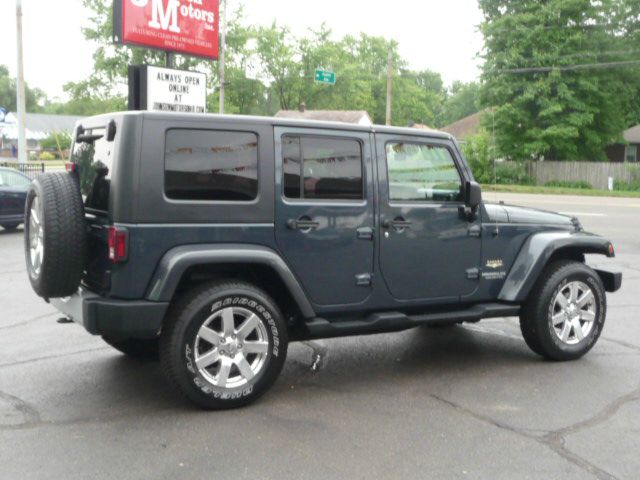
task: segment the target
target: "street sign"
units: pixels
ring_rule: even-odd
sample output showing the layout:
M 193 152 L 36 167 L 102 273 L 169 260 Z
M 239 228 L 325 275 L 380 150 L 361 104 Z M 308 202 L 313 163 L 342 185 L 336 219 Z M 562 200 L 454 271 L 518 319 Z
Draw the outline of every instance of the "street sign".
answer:
M 335 72 L 319 69 L 315 69 L 315 81 L 319 83 L 334 85 L 336 82 L 336 76 Z

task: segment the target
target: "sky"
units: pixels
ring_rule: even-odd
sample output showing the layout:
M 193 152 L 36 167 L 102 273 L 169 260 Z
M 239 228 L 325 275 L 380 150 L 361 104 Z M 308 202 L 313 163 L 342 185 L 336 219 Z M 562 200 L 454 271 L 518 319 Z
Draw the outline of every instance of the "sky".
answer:
M 361 32 L 397 40 L 400 51 L 412 69 L 430 69 L 440 73 L 448 86 L 456 79 L 467 82 L 478 78 L 481 61 L 476 57 L 483 45 L 482 37 L 477 28 L 482 19 L 476 0 L 395 0 L 389 2 L 362 0 L 228 0 L 230 10 L 243 3 L 248 23 L 269 25 L 275 20 L 280 24 L 288 26 L 294 34 L 302 36 L 311 28 L 317 28 L 324 21 L 333 31 L 336 38 Z M 62 86 L 68 82 L 81 80 L 89 76 L 93 68 L 92 54 L 95 46 L 85 40 L 81 31 L 88 14 L 80 0 L 23 0 L 23 12 L 25 79 L 30 86 L 40 88 L 51 97 L 65 98 Z M 16 75 L 16 43 L 15 0 L 0 0 L 0 63 L 8 66 L 12 74 Z

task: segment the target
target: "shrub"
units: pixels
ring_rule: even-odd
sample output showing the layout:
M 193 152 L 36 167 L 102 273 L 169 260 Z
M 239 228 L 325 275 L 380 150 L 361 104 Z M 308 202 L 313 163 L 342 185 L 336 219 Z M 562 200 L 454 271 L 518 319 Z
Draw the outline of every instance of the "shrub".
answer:
M 526 167 L 523 163 L 515 162 L 506 162 L 502 163 L 497 163 L 495 168 L 496 170 L 495 176 L 497 184 L 518 185 L 535 185 L 536 182 L 534 178 L 528 175 Z
M 559 180 L 555 181 L 550 181 L 545 183 L 545 186 L 550 187 L 572 188 L 575 189 L 593 189 L 593 186 L 589 182 L 583 181 L 564 181 Z
M 490 155 L 489 139 L 486 133 L 481 133 L 468 138 L 462 146 L 463 153 L 467 160 L 474 176 L 477 182 L 487 184 L 493 181 L 493 167 Z
M 55 155 L 49 152 L 45 151 L 42 151 L 39 156 L 39 160 L 45 161 L 54 160 L 56 159 Z
M 614 190 L 627 191 L 640 191 L 640 167 L 631 167 L 631 179 L 629 182 L 625 182 L 617 180 L 614 181 Z

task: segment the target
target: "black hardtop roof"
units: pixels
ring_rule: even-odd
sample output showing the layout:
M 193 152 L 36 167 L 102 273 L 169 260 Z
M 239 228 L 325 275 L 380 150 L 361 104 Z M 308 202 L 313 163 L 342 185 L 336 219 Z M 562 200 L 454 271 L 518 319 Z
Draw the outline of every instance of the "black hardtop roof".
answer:
M 237 115 L 203 114 L 142 111 L 127 111 L 110 113 L 86 118 L 78 122 L 86 128 L 99 125 L 106 125 L 111 118 L 118 117 L 135 117 L 140 116 L 145 118 L 162 120 L 177 119 L 196 122 L 217 121 L 226 121 L 236 124 L 256 124 L 293 127 L 326 129 L 378 133 L 385 133 L 401 135 L 421 136 L 449 140 L 454 138 L 449 134 L 441 131 L 412 128 L 393 127 L 376 125 L 367 126 L 337 122 L 304 120 L 273 117 Z

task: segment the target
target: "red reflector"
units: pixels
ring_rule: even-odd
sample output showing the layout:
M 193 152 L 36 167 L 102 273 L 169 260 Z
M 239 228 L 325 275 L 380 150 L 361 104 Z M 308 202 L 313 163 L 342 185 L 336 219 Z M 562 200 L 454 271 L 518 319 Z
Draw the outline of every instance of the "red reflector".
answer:
M 613 245 L 610 242 L 609 247 L 609 256 L 612 257 L 616 254 L 615 253 Z
M 110 260 L 114 263 L 126 261 L 127 257 L 127 239 L 128 235 L 126 230 L 111 226 L 108 230 L 108 255 Z
M 77 164 L 75 163 L 67 162 L 66 161 L 65 166 L 66 171 L 70 173 L 78 171 L 77 170 Z

